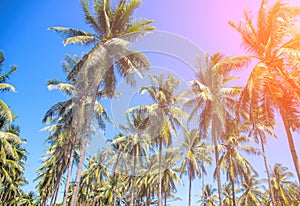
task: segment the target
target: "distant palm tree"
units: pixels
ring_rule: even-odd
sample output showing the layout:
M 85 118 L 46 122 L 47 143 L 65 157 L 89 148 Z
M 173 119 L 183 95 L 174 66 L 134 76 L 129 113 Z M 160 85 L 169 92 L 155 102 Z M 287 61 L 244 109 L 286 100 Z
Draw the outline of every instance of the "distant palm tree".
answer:
M 243 182 L 241 184 L 241 193 L 242 193 L 238 201 L 238 205 L 249 205 L 258 206 L 262 205 L 261 202 L 261 200 L 263 196 L 263 190 L 265 189 L 263 185 L 262 186 L 262 181 L 257 179 L 257 175 L 250 175 L 250 176 L 245 178 Z
M 189 181 L 188 197 L 188 205 L 191 206 L 191 198 L 192 180 L 194 180 L 196 176 L 196 175 L 200 176 L 200 169 L 199 164 L 200 156 L 198 153 L 199 150 L 196 150 L 200 147 L 201 140 L 199 132 L 198 133 L 196 129 L 194 129 L 190 131 L 185 130 L 184 133 L 184 140 L 181 144 L 180 149 L 183 156 L 182 162 L 181 165 L 180 172 L 181 176 L 184 172 L 187 172 Z
M 208 184 L 205 186 L 204 195 L 204 199 L 202 196 L 199 202 L 202 202 L 202 205 L 207 206 L 216 206 L 218 205 L 217 201 L 218 197 L 219 196 L 215 194 L 217 191 L 217 189 L 211 187 L 213 186 Z M 204 200 L 204 205 L 202 201 Z M 198 195 L 196 196 L 200 196 L 202 195 Z
M 131 195 L 130 206 L 136 205 L 134 201 L 135 199 L 135 184 L 136 170 L 138 166 L 143 164 L 143 160 L 146 156 L 151 147 L 150 140 L 144 131 L 146 127 L 144 119 L 146 118 L 146 110 L 141 109 L 137 109 L 126 114 L 127 120 L 127 125 L 120 125 L 120 128 L 124 133 L 126 135 L 120 136 L 113 141 L 112 144 L 121 144 L 123 145 L 121 153 L 122 152 L 130 156 L 130 159 L 132 159 L 133 165 L 131 165 L 132 169 L 130 173 L 131 183 L 130 181 L 131 189 Z
M 256 173 L 255 170 L 251 164 L 243 155 L 243 153 L 250 154 L 259 154 L 259 150 L 251 146 L 245 145 L 245 143 L 249 143 L 249 138 L 241 134 L 243 131 L 243 125 L 235 119 L 227 118 L 226 125 L 226 130 L 224 134 L 223 142 L 221 145 L 220 150 L 223 151 L 222 155 L 220 159 L 220 167 L 226 172 L 227 176 L 230 181 L 232 192 L 232 200 L 233 206 L 237 205 L 236 204 L 235 189 L 235 184 L 239 179 L 242 180 L 248 177 L 252 172 Z M 244 127 L 246 130 L 245 126 Z
M 291 192 L 290 188 L 297 188 L 297 184 L 296 184 L 290 180 L 289 179 L 293 177 L 293 173 L 289 172 L 287 168 L 282 166 L 281 164 L 277 163 L 274 168 L 273 170 L 272 179 L 273 188 L 276 202 L 278 205 L 292 205 L 292 202 L 294 198 L 295 193 L 294 192 L 290 193 Z M 299 198 L 298 200 L 298 205 L 299 203 Z M 298 190 L 298 194 L 299 196 L 299 192 Z M 296 206 L 296 202 L 294 202 L 295 204 Z
M 298 88 L 299 84 L 294 75 L 299 65 L 299 57 L 300 53 L 299 46 L 299 29 L 297 26 L 299 22 L 300 11 L 299 7 L 288 5 L 279 0 L 270 7 L 267 4 L 267 0 L 262 0 L 255 26 L 251 17 L 248 12 L 245 12 L 245 21 L 241 22 L 237 25 L 229 21 L 231 26 L 239 32 L 242 38 L 242 45 L 248 53 L 250 58 L 252 58 L 257 62 L 249 77 L 245 88 L 241 96 L 241 103 L 249 105 L 248 114 L 255 125 L 255 115 L 253 115 L 256 109 L 264 105 L 277 108 L 279 111 L 284 124 L 292 157 L 299 183 L 300 181 L 300 167 L 299 160 L 294 143 L 291 130 L 295 130 L 300 128 L 299 108 L 300 100 L 300 91 Z M 268 108 L 268 113 L 262 113 L 266 119 L 275 111 Z M 273 205 L 277 204 L 273 199 Z
M 192 109 L 189 121 L 196 117 L 199 122 L 200 134 L 204 137 L 208 137 L 208 133 L 211 132 L 212 142 L 215 148 L 216 173 L 218 184 L 218 189 L 220 205 L 222 205 L 222 190 L 220 174 L 219 157 L 218 144 L 221 139 L 222 135 L 225 130 L 225 118 L 228 113 L 234 111 L 234 108 L 237 96 L 241 90 L 239 87 L 227 87 L 224 85 L 235 78 L 230 77 L 230 72 L 239 68 L 248 62 L 247 58 L 241 57 L 224 57 L 221 53 L 217 53 L 211 56 L 207 55 L 202 58 L 198 58 L 196 79 L 191 81 L 192 86 L 191 90 L 194 97 L 185 102 L 185 107 L 193 108 Z
M 171 76 L 170 76 L 164 80 L 164 76 L 162 75 L 159 76 L 155 75 L 153 76 L 149 76 L 151 83 L 151 85 L 147 87 L 142 87 L 140 90 L 141 93 L 147 92 L 151 98 L 154 102 L 154 104 L 132 108 L 128 111 L 134 110 L 138 108 L 142 108 L 147 110 L 148 116 L 145 120 L 147 125 L 146 131 L 147 135 L 153 138 L 153 142 L 158 145 L 159 151 L 159 172 L 158 205 L 161 206 L 162 204 L 162 167 L 163 145 L 170 146 L 172 142 L 172 136 L 177 135 L 177 126 L 183 126 L 182 119 L 187 117 L 184 111 L 179 107 L 178 100 L 179 96 L 176 93 L 178 88 L 179 82 L 178 80 Z

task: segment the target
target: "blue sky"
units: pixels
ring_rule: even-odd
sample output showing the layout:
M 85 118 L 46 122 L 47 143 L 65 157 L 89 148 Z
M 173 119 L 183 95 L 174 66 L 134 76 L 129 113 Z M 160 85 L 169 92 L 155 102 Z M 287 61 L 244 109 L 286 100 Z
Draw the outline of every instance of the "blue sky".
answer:
M 1 94 L 17 116 L 16 124 L 21 126 L 21 137 L 27 140 L 26 148 L 29 153 L 28 155 L 25 175 L 29 183 L 24 187 L 26 191 L 35 190 L 33 180 L 36 176 L 36 170 L 40 165 L 39 159 L 44 153 L 44 146 L 43 142 L 48 134 L 39 130 L 44 126 L 40 121 L 48 108 L 55 103 L 64 98 L 57 91 L 47 91 L 46 80 L 56 78 L 64 81 L 64 76 L 61 69 L 61 65 L 65 54 L 76 54 L 80 55 L 89 48 L 74 46 L 63 46 L 61 37 L 53 32 L 46 29 L 52 26 L 66 26 L 85 30 L 89 30 L 84 21 L 79 0 L 47 0 L 39 1 L 29 0 L 25 1 L 17 0 L 0 0 L 0 16 L 2 23 L 0 30 L 1 37 L 0 44 L 0 49 L 4 51 L 6 56 L 5 69 L 12 65 L 17 65 L 18 69 L 12 77 L 10 82 L 16 87 L 17 93 Z M 243 9 L 252 9 L 254 16 L 261 1 L 219 0 L 208 1 L 200 0 L 177 1 L 173 0 L 144 0 L 142 6 L 136 13 L 136 17 L 143 17 L 154 20 L 154 25 L 158 31 L 167 31 L 181 36 L 191 41 L 204 51 L 212 53 L 221 51 L 228 55 L 244 54 L 240 47 L 240 39 L 237 33 L 227 24 L 228 20 L 237 21 L 242 18 Z M 277 141 L 271 140 L 268 144 L 266 149 L 270 157 L 271 166 L 276 162 L 282 163 L 294 172 L 293 166 L 286 139 L 282 126 L 275 128 L 279 137 Z M 179 61 L 169 57 L 150 54 L 149 59 L 154 66 L 172 69 L 181 75 L 184 65 Z M 252 161 L 257 169 L 262 172 L 263 168 L 262 158 L 253 158 Z M 178 194 L 185 202 L 187 194 L 187 180 L 185 187 L 180 186 Z M 194 181 L 194 193 L 200 193 L 200 181 Z M 295 137 L 296 150 L 300 152 L 300 142 L 298 133 Z M 239 74 L 245 79 L 247 72 L 243 72 Z M 296 0 L 290 0 L 289 3 L 300 3 Z

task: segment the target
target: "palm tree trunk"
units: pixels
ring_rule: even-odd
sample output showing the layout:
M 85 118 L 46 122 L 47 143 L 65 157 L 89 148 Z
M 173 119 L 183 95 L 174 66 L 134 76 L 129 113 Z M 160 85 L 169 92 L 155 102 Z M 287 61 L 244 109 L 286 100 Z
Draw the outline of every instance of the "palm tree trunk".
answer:
M 56 205 L 56 201 L 57 199 L 60 186 L 60 183 L 62 178 L 63 170 L 66 168 L 62 168 L 62 169 L 58 175 L 58 178 L 55 184 L 55 188 L 52 198 L 51 196 L 50 206 L 54 206 Z
M 162 206 L 162 137 L 159 137 L 159 184 L 158 199 L 158 206 Z
M 134 194 L 135 190 L 134 192 L 135 188 L 134 186 L 135 180 L 135 171 L 137 158 L 135 153 L 133 158 L 134 158 L 133 172 L 131 182 L 132 186 L 131 184 L 131 201 L 130 206 L 134 206 Z
M 232 187 L 231 186 L 232 192 L 232 196 L 233 206 L 236 206 L 235 191 L 234 182 L 232 177 L 230 174 L 230 180 Z
M 70 157 L 68 166 L 68 170 L 66 182 L 64 192 L 64 194 L 62 206 L 66 206 L 67 204 L 67 197 L 69 189 L 70 182 L 72 169 L 74 156 L 74 150 L 75 149 L 71 148 Z
M 71 206 L 76 206 L 76 204 L 78 197 L 79 188 L 80 184 L 81 175 L 84 163 L 85 158 L 85 154 L 90 133 L 90 127 L 93 115 L 94 107 L 97 93 L 98 89 L 98 84 L 97 87 L 93 89 L 94 91 L 94 95 L 90 104 L 86 110 L 85 117 L 86 121 L 84 131 L 83 140 L 81 144 L 80 156 L 79 157 L 78 166 L 75 179 L 74 188 L 71 200 Z M 88 99 L 90 97 L 89 95 Z
M 115 163 L 113 169 L 112 177 L 114 178 L 117 172 L 116 169 L 117 171 L 117 166 L 118 166 L 121 154 L 121 152 L 119 151 L 116 162 Z M 117 204 L 117 199 L 116 192 L 114 192 L 113 194 L 114 198 L 113 196 L 114 202 L 114 206 L 118 205 Z M 117 187 L 118 184 L 119 174 L 116 176 L 116 181 L 115 186 Z
M 203 161 L 201 165 L 202 169 L 202 206 L 206 205 L 205 204 L 204 191 L 205 187 L 204 189 L 205 186 L 204 175 L 204 168 Z
M 222 188 L 220 174 L 219 156 L 219 153 L 217 144 L 215 144 L 215 153 L 216 169 L 217 180 L 218 188 L 219 204 L 221 206 L 223 206 L 222 195 Z
M 268 182 L 269 186 L 271 199 L 273 206 L 276 206 L 275 196 L 274 195 L 271 181 L 269 169 L 267 163 L 267 159 L 264 146 L 263 137 L 262 131 L 258 130 L 260 138 L 260 139 L 262 150 L 264 161 L 265 168 L 267 173 Z
M 189 194 L 188 205 L 191 206 L 191 194 L 192 184 L 192 180 L 190 176 L 189 178 Z
M 289 145 L 290 150 L 292 157 L 296 172 L 298 179 L 298 183 L 300 186 L 300 167 L 299 160 L 295 147 L 292 135 L 290 130 L 290 126 L 286 119 L 286 117 L 285 113 L 281 110 L 280 111 L 284 125 L 286 132 Z
M 146 187 L 146 205 L 149 206 L 150 206 L 151 202 L 150 197 L 151 196 L 150 185 L 147 189 Z

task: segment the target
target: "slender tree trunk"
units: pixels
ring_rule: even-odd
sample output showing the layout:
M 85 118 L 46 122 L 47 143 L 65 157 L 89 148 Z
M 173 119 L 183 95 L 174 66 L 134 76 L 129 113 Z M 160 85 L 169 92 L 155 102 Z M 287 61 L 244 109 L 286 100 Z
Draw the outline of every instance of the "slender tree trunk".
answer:
M 285 113 L 281 110 L 280 111 L 284 125 L 286 132 L 289 145 L 290 150 L 292 157 L 296 172 L 298 179 L 298 183 L 300 186 L 300 167 L 299 160 L 295 147 L 294 142 L 291 131 L 290 130 L 290 126 L 288 122 L 286 121 L 286 117 Z
M 58 177 L 58 178 L 55 184 L 55 189 L 50 201 L 50 206 L 55 206 L 56 204 L 57 197 L 59 192 L 60 184 L 61 181 L 64 168 L 59 172 Z
M 132 186 L 131 184 L 131 199 L 130 206 L 134 206 L 134 198 L 135 186 L 134 188 L 135 180 L 135 173 L 137 158 L 135 153 L 133 158 L 134 158 L 133 172 L 131 182 Z
M 150 195 L 151 197 L 150 185 L 147 189 L 146 187 L 146 205 L 149 206 L 150 206 L 151 202 Z
M 219 156 L 219 153 L 217 144 L 215 144 L 215 153 L 216 169 L 217 181 L 218 185 L 218 189 L 219 203 L 220 206 L 223 206 L 222 195 L 222 188 L 220 174 Z
M 71 206 L 76 206 L 78 195 L 80 183 L 81 175 L 83 168 L 85 158 L 85 154 L 90 134 L 90 127 L 93 115 L 94 107 L 97 93 L 98 89 L 98 84 L 95 90 L 94 88 L 94 95 L 90 104 L 86 110 L 85 117 L 86 121 L 84 131 L 83 140 L 81 144 L 80 156 L 79 157 L 78 166 L 75 179 L 74 188 L 71 200 Z M 89 95 L 88 98 L 90 97 Z
M 188 205 L 191 206 L 191 194 L 192 184 L 192 180 L 190 176 L 189 178 L 189 194 Z
M 113 170 L 112 177 L 116 177 L 115 176 L 117 172 L 117 170 L 116 172 L 117 168 L 120 158 L 121 154 L 120 150 L 117 157 L 117 159 L 113 168 Z M 115 190 L 113 194 L 114 198 L 113 196 L 114 202 L 114 206 L 118 205 L 117 204 L 117 199 Z M 116 186 L 117 188 L 118 184 L 119 174 L 117 174 L 116 179 L 115 187 Z
M 230 180 L 231 184 L 232 188 L 231 186 L 232 192 L 232 198 L 233 206 L 236 206 L 235 189 L 234 182 L 232 177 L 230 174 Z
M 164 195 L 164 206 L 167 206 L 167 192 L 165 190 Z
M 268 181 L 270 193 L 271 199 L 273 206 L 276 206 L 276 202 L 274 196 L 275 198 L 273 191 L 270 175 L 269 169 L 267 163 L 267 159 L 264 146 L 263 135 L 261 130 L 258 130 L 260 138 L 260 139 L 262 150 L 264 161 L 264 163 L 267 174 Z
M 204 175 L 204 168 L 203 161 L 201 166 L 202 168 L 202 206 L 206 205 L 205 204 L 204 191 L 205 187 L 204 189 L 205 186 Z
M 58 183 L 56 191 L 53 202 L 53 206 L 56 206 L 56 203 L 59 191 L 60 187 L 61 176 L 60 179 Z
M 73 163 L 74 155 L 74 148 L 71 148 L 70 157 L 69 161 L 68 170 L 66 182 L 64 192 L 63 201 L 62 206 L 66 206 L 67 204 L 67 200 L 69 188 L 71 176 Z
M 158 198 L 158 206 L 162 206 L 162 137 L 159 137 L 159 183 Z

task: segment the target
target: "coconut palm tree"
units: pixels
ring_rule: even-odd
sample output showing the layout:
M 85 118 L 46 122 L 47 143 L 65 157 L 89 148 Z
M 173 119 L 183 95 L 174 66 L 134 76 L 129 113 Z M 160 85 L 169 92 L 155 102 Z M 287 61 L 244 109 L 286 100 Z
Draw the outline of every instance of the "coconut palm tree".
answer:
M 297 184 L 296 184 L 289 179 L 293 177 L 292 173 L 288 171 L 288 168 L 282 166 L 281 164 L 277 163 L 274 168 L 273 170 L 272 179 L 272 184 L 274 192 L 276 203 L 279 205 L 292 205 L 292 203 L 296 204 L 297 202 L 292 202 L 295 197 L 294 195 L 295 193 L 294 192 L 290 193 L 290 188 L 297 188 Z M 298 194 L 299 196 L 299 192 L 298 190 Z M 299 199 L 298 199 L 298 203 L 299 203 Z
M 245 12 L 245 21 L 241 22 L 237 25 L 229 21 L 231 26 L 239 32 L 242 38 L 242 45 L 245 49 L 251 58 L 255 59 L 256 63 L 249 77 L 245 88 L 241 96 L 241 101 L 244 104 L 249 104 L 248 112 L 251 120 L 255 123 L 255 109 L 266 103 L 278 109 L 284 124 L 289 144 L 290 150 L 292 156 L 298 179 L 300 182 L 300 168 L 299 161 L 292 135 L 291 130 L 299 129 L 299 121 L 300 123 L 299 112 L 300 92 L 297 88 L 298 84 L 293 75 L 299 64 L 299 58 L 300 51 L 298 47 L 300 35 L 296 25 L 299 19 L 300 11 L 299 7 L 288 5 L 279 0 L 271 6 L 268 6 L 266 0 L 262 1 L 256 20 L 256 26 L 248 12 Z M 275 112 L 270 109 L 269 112 Z
M 198 133 L 196 129 L 194 129 L 190 131 L 185 130 L 184 133 L 184 140 L 181 144 L 180 150 L 183 156 L 183 159 L 181 164 L 180 173 L 181 175 L 186 171 L 188 175 L 189 182 L 188 199 L 188 205 L 190 206 L 191 204 L 191 196 L 192 180 L 194 180 L 196 176 L 196 175 L 200 176 L 200 172 L 199 159 L 200 161 L 199 155 L 197 150 L 200 146 L 201 140 L 199 132 Z
M 24 142 L 19 136 L 19 128 L 15 126 L 11 125 L 11 123 L 6 121 L 6 117 L 1 116 L 0 119 L 0 148 L 1 152 L 0 157 L 1 160 L 0 165 L 0 199 L 2 203 L 6 203 L 8 205 L 17 205 L 19 201 L 23 194 L 21 187 L 27 182 L 23 176 L 24 170 L 24 166 L 26 155 L 26 150 L 20 145 Z
M 134 83 L 133 74 L 136 72 L 141 73 L 142 70 L 150 67 L 148 62 L 144 55 L 129 50 L 128 47 L 131 42 L 144 35 L 146 32 L 153 31 L 154 28 L 150 25 L 153 21 L 142 19 L 132 21 L 133 12 L 140 6 L 141 2 L 137 0 L 133 0 L 129 2 L 125 0 L 120 0 L 115 8 L 111 7 L 110 0 L 102 0 L 94 1 L 94 15 L 89 10 L 88 1 L 82 0 L 82 8 L 85 15 L 86 22 L 95 32 L 94 34 L 87 32 L 71 28 L 59 27 L 52 27 L 51 29 L 65 36 L 64 44 L 74 44 L 93 45 L 91 51 L 83 57 L 79 63 L 75 66 L 69 76 L 69 79 L 75 78 L 77 83 L 78 95 L 76 103 L 78 108 L 73 112 L 77 119 L 74 124 L 77 129 L 78 136 L 83 136 L 82 144 L 76 177 L 72 201 L 71 205 L 75 205 L 78 192 L 81 173 L 87 144 L 90 133 L 90 128 L 94 105 L 98 92 L 99 86 L 104 84 L 104 89 L 103 93 L 111 98 L 114 94 L 116 82 L 115 70 L 124 78 L 129 82 Z
M 15 67 L 17 66 L 14 66 L 10 68 L 8 72 L 0 75 L 0 91 L 3 92 L 9 91 L 14 92 L 15 90 L 14 86 L 10 85 L 12 84 L 7 83 L 8 78 L 12 75 L 17 68 Z M 0 100 L 0 115 L 5 117 L 7 120 L 7 121 L 11 122 L 14 120 L 14 116 L 11 110 L 7 104 L 2 100 Z M 2 68 L 1 68 L 4 64 L 5 59 L 4 54 L 1 50 L 0 52 L 0 68 L 1 74 L 4 69 Z
M 211 56 L 207 55 L 202 58 L 198 58 L 196 79 L 191 81 L 192 86 L 191 91 L 194 97 L 185 102 L 185 107 L 192 108 L 192 109 L 189 121 L 196 117 L 199 122 L 200 135 L 204 137 L 208 137 L 209 130 L 211 133 L 211 137 L 215 152 L 216 172 L 220 205 L 222 205 L 222 190 L 220 174 L 219 157 L 218 144 L 225 129 L 225 118 L 227 114 L 235 110 L 234 109 L 237 96 L 240 92 L 240 87 L 225 87 L 226 84 L 235 78 L 230 77 L 230 72 L 239 68 L 248 62 L 248 59 L 244 57 L 224 57 L 221 53 L 217 53 Z
M 0 152 L 1 150 L 0 159 L 0 197 L 1 203 L 5 203 L 7 205 L 17 205 L 23 195 L 21 188 L 26 182 L 25 178 L 23 176 L 24 170 L 24 166 L 26 155 L 26 150 L 21 146 L 24 140 L 20 138 L 19 133 L 20 135 L 19 127 L 12 124 L 15 119 L 14 115 L 8 105 L 0 98 Z M 15 88 L 11 84 L 7 83 L 8 78 L 12 75 L 16 68 L 14 65 L 8 72 L 0 75 L 0 92 L 15 91 Z M 4 53 L 0 50 L 0 67 L 3 66 L 5 58 L 4 57 Z M 4 69 L 0 68 L 0 72 L 2 73 Z
M 142 108 L 147 110 L 148 116 L 145 120 L 147 123 L 145 131 L 149 136 L 153 138 L 153 142 L 158 145 L 159 151 L 159 172 L 158 205 L 161 206 L 162 204 L 162 162 L 163 148 L 164 144 L 167 147 L 171 145 L 172 141 L 172 136 L 177 135 L 177 127 L 182 125 L 182 119 L 187 118 L 185 112 L 179 107 L 177 97 L 178 99 L 180 94 L 176 95 L 176 90 L 179 84 L 178 80 L 171 76 L 164 80 L 164 76 L 162 74 L 159 76 L 155 75 L 153 76 L 149 76 L 151 85 L 147 87 L 142 87 L 140 90 L 141 93 L 147 92 L 151 98 L 155 103 L 151 105 L 148 105 L 140 107 L 130 108 L 129 112 L 138 108 Z
M 200 198 L 199 202 L 202 202 L 202 205 L 207 206 L 215 206 L 219 205 L 217 203 L 218 195 L 215 194 L 216 191 L 217 193 L 217 189 L 213 188 L 212 185 L 206 184 L 204 192 L 204 199 L 202 196 L 201 199 Z M 197 196 L 201 196 L 203 195 L 198 195 L 197 193 Z M 204 200 L 204 205 L 203 202 L 202 201 Z
M 241 184 L 241 195 L 238 201 L 238 205 L 249 205 L 258 206 L 263 204 L 261 204 L 262 198 L 264 193 L 263 192 L 265 189 L 263 185 L 262 184 L 262 180 L 258 180 L 257 177 L 257 175 L 251 175 L 247 177 L 246 177 L 242 183 Z
M 46 141 L 50 146 L 47 151 L 46 161 L 43 162 L 44 166 L 39 169 L 39 175 L 36 179 L 40 179 L 38 187 L 43 197 L 42 193 L 48 196 L 48 195 L 52 196 L 50 204 L 55 204 L 62 178 L 66 170 L 68 170 L 64 193 L 63 204 L 65 206 L 67 202 L 67 196 L 74 159 L 76 160 L 77 153 L 79 141 L 76 136 L 72 127 L 72 120 L 73 122 L 72 111 L 74 108 L 74 99 L 76 95 L 76 91 L 75 82 L 73 81 L 64 82 L 56 80 L 48 80 L 48 89 L 53 90 L 55 89 L 67 96 L 67 100 L 57 103 L 50 108 L 46 113 L 43 119 L 43 122 L 51 125 L 45 127 L 43 130 L 48 130 L 50 134 Z M 96 100 L 94 112 L 101 130 L 105 128 L 105 120 L 112 122 L 101 104 Z M 72 67 L 79 62 L 79 58 L 75 55 L 73 58 L 67 55 L 66 55 L 63 67 L 64 72 L 68 75 L 70 72 Z M 54 181 L 50 185 L 50 178 Z M 44 189 L 48 191 L 47 193 L 43 193 Z
M 245 131 L 246 127 L 244 126 L 235 119 L 227 118 L 226 125 L 226 130 L 224 134 L 224 141 L 221 145 L 220 149 L 224 151 L 220 159 L 220 167 L 227 173 L 227 177 L 230 181 L 232 192 L 232 201 L 234 206 L 236 205 L 235 188 L 235 184 L 239 179 L 242 180 L 248 177 L 252 172 L 256 173 L 255 170 L 251 164 L 242 154 L 243 153 L 249 154 L 251 155 L 255 154 L 259 154 L 259 150 L 251 146 L 245 145 L 251 140 L 247 137 L 242 135 L 241 132 Z
M 126 135 L 120 136 L 113 141 L 112 144 L 119 144 L 123 145 L 121 153 L 122 151 L 131 157 L 133 163 L 131 175 L 130 174 L 131 182 L 130 181 L 131 188 L 131 197 L 130 206 L 137 205 L 134 203 L 135 195 L 135 178 L 137 174 L 136 169 L 141 167 L 143 165 L 143 161 L 147 156 L 147 154 L 151 147 L 150 140 L 144 131 L 146 127 L 146 123 L 144 120 L 146 117 L 146 110 L 141 109 L 137 109 L 132 111 L 126 115 L 127 121 L 127 125 L 120 125 L 120 128 L 124 133 Z

